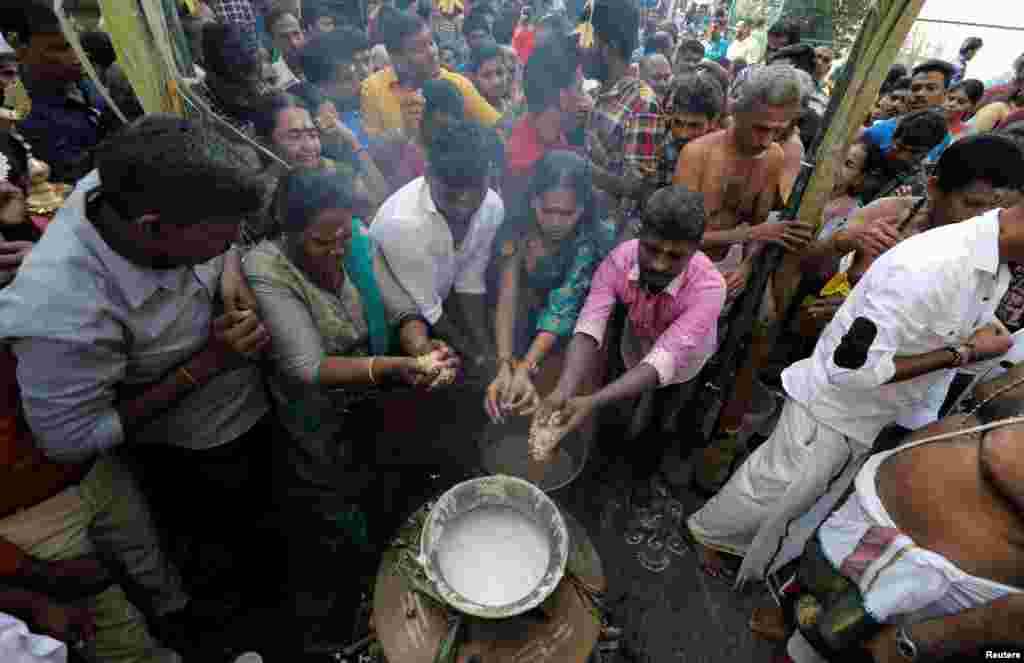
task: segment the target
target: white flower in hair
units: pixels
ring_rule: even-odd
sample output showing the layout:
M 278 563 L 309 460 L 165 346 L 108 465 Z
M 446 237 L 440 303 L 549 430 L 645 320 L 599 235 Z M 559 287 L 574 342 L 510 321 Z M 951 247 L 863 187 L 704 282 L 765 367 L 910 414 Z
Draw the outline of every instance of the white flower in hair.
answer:
M 10 163 L 7 156 L 4 153 L 0 152 L 0 181 L 6 181 L 9 179 L 10 169 Z

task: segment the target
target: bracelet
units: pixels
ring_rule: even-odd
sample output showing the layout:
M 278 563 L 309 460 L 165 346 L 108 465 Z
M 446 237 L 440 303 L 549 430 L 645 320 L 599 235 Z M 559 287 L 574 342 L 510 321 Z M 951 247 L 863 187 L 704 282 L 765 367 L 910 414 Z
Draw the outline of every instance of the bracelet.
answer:
M 510 355 L 506 357 L 498 357 L 497 362 L 498 360 L 499 365 L 508 365 L 510 369 L 514 371 L 517 367 L 518 363 L 516 359 Z
M 540 370 L 539 363 L 535 362 L 530 362 L 526 364 L 528 376 L 531 378 L 535 378 L 539 371 Z
M 177 370 L 179 377 L 183 377 L 185 381 L 193 387 L 197 387 L 199 386 L 198 382 L 190 372 L 184 366 L 180 366 Z
M 965 353 L 961 351 L 960 347 L 954 346 L 946 346 L 945 350 L 953 355 L 953 362 L 951 368 L 959 368 L 967 363 L 967 357 Z
M 370 382 L 374 385 L 378 385 L 374 372 L 374 365 L 377 357 L 375 356 L 370 358 L 368 369 L 369 378 Z

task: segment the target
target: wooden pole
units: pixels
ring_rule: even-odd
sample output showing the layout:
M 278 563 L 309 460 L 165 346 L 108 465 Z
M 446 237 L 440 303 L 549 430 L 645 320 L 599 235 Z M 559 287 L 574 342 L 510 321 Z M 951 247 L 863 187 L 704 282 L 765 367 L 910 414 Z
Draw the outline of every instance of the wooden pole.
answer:
M 878 0 L 868 13 L 848 60 L 854 64 L 835 90 L 823 124 L 825 132 L 816 138 L 791 194 L 790 204 L 783 216 L 786 220 L 796 218 L 817 228 L 847 147 L 872 106 L 889 69 L 926 0 Z M 798 289 L 800 282 L 800 255 L 784 253 L 779 247 L 771 246 L 763 252 L 748 283 L 747 289 L 736 304 L 729 331 L 715 360 L 709 363 L 699 378 L 703 384 L 701 410 L 706 417 L 702 432 L 707 440 L 713 439 L 722 407 L 733 394 L 737 368 L 750 358 L 747 346 L 770 277 L 774 272 L 773 291 L 777 311 L 784 314 Z

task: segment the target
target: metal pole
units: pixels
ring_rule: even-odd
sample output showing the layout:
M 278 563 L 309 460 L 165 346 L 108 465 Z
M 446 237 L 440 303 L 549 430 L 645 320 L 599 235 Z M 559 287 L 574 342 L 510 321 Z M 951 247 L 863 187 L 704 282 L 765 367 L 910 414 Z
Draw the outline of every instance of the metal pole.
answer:
M 947 20 L 934 19 L 918 18 L 916 22 L 944 24 L 995 29 L 1017 31 L 1024 31 L 1024 26 L 1012 26 L 989 24 Z

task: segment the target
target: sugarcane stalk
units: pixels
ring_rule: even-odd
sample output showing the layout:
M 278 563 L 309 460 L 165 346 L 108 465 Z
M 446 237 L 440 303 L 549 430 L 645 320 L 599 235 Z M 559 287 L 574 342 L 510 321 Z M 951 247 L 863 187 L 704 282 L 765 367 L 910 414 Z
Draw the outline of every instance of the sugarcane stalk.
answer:
M 839 164 L 859 125 L 873 104 L 890 65 L 924 4 L 924 0 L 881 0 L 869 11 L 848 60 L 854 63 L 835 90 L 822 123 L 823 129 L 813 141 L 782 216 L 783 221 L 797 219 L 817 228 L 832 190 Z M 776 311 L 786 312 L 800 286 L 799 254 L 786 254 L 782 248 L 774 245 L 766 248 L 758 258 L 745 290 L 734 308 L 727 335 L 715 361 L 709 363 L 699 377 L 705 389 L 699 390 L 706 398 L 704 413 L 715 424 L 702 431 L 706 444 L 715 436 L 722 407 L 734 391 L 737 370 L 741 361 L 749 358 L 748 343 L 770 276 L 779 270 L 775 284 Z

